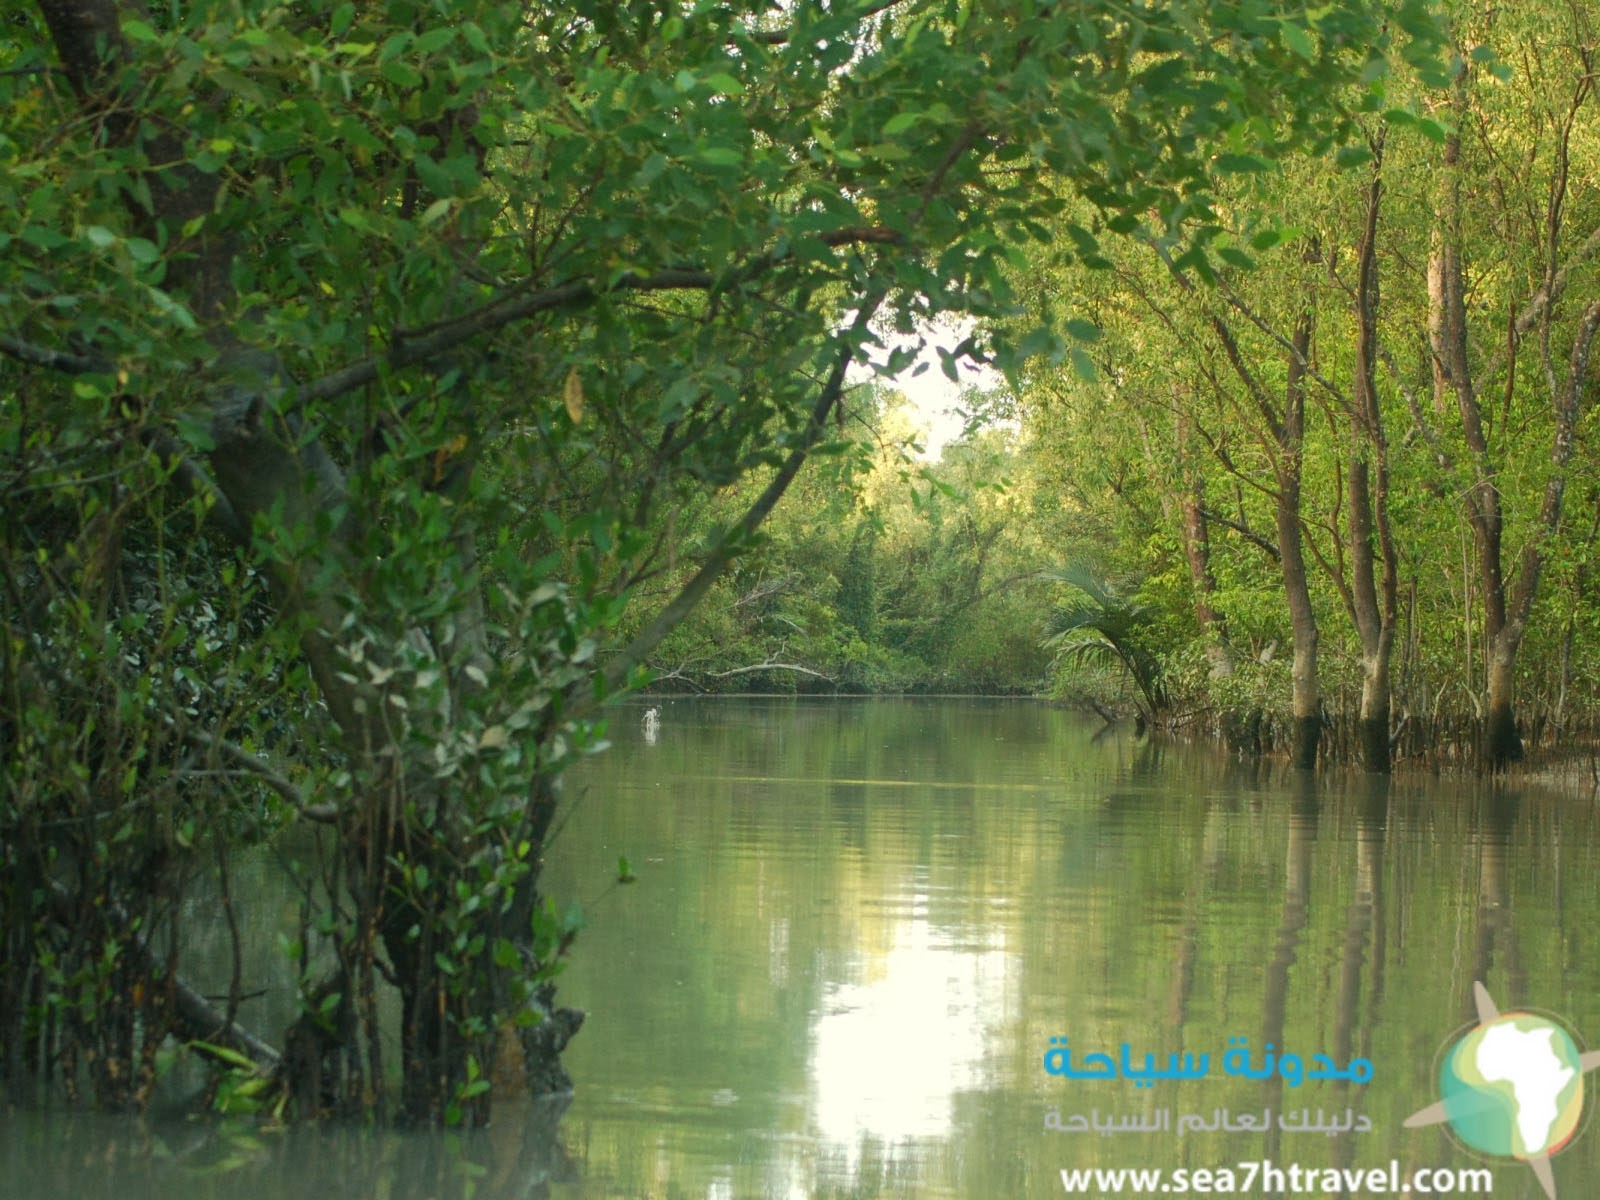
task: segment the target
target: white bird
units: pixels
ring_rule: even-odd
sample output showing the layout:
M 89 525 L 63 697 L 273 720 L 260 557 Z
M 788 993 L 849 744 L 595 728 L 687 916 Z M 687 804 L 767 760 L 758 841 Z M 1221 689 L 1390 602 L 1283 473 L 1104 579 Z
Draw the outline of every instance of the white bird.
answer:
M 648 744 L 655 744 L 660 724 L 660 707 L 652 707 L 645 712 L 642 721 L 642 727 L 645 740 Z

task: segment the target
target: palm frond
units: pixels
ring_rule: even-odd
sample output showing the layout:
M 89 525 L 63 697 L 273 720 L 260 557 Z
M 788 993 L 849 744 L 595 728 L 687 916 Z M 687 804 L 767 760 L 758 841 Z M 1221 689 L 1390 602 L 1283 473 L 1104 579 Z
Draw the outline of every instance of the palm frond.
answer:
M 1108 583 L 1098 578 L 1082 564 L 1070 564 L 1062 568 L 1041 572 L 1041 577 L 1073 586 L 1085 599 L 1061 602 L 1046 616 L 1044 647 L 1056 650 L 1056 661 L 1119 663 L 1133 679 L 1153 715 L 1168 706 L 1159 661 L 1142 643 L 1142 635 L 1157 615 L 1155 608 L 1123 597 Z

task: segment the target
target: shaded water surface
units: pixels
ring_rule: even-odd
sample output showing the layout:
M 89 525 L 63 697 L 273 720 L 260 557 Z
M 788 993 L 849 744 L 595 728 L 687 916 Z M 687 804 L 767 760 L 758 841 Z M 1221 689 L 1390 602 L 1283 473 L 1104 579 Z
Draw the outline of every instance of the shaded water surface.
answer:
M 1242 1195 L 1339 1195 L 1346 1189 L 1246 1180 L 1240 1164 L 1264 1160 L 1303 1171 L 1490 1167 L 1496 1197 L 1543 1196 L 1528 1167 L 1472 1156 L 1438 1128 L 1403 1129 L 1404 1118 L 1434 1101 L 1440 1048 L 1473 1016 L 1472 981 L 1483 980 L 1502 1008 L 1533 1005 L 1600 1043 L 1600 965 L 1589 949 L 1600 906 L 1600 835 L 1592 804 L 1542 793 L 1416 780 L 1319 779 L 1097 732 L 1097 723 L 1033 703 L 939 700 L 666 702 L 649 737 L 636 707 L 612 718 L 613 748 L 570 777 L 571 812 L 550 855 L 546 884 L 584 904 L 589 922 L 561 984 L 563 1002 L 588 1009 L 588 1024 L 567 1054 L 578 1092 L 550 1147 L 526 1112 L 499 1108 L 495 1130 L 470 1137 L 318 1130 L 269 1135 L 30 1112 L 0 1122 L 0 1196 L 393 1197 L 921 1197 L 1060 1197 L 1062 1167 L 1234 1168 Z M 1097 1052 L 1139 1071 L 1207 1061 L 1204 1078 L 1068 1078 L 1043 1069 L 1052 1038 L 1066 1038 L 1078 1070 Z M 1560 1196 L 1587 1200 L 1600 1173 L 1600 1131 L 1586 1129 L 1553 1163 Z M 1367 1060 L 1371 1081 L 1302 1079 L 1319 1054 L 1336 1068 Z M 1258 1080 L 1224 1068 L 1225 1056 L 1259 1074 L 1268 1045 L 1301 1061 Z M 616 884 L 618 856 L 628 858 L 637 881 Z

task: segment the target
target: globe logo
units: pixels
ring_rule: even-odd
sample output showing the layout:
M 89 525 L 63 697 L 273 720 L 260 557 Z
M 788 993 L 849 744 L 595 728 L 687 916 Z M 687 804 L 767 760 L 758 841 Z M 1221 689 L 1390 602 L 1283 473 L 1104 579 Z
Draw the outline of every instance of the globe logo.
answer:
M 1441 1065 L 1440 1088 L 1450 1129 L 1468 1146 L 1488 1154 L 1527 1159 L 1556 1152 L 1574 1135 L 1582 1113 L 1584 1089 L 1578 1048 L 1564 1028 L 1541 1017 L 1521 1012 L 1504 1015 L 1487 1024 L 1479 1025 L 1455 1043 Z
M 1405 1123 L 1406 1128 L 1444 1122 L 1464 1145 L 1481 1153 L 1527 1161 L 1550 1200 L 1557 1197 L 1550 1157 L 1573 1139 L 1583 1114 L 1584 1073 L 1600 1065 L 1600 1053 L 1583 1053 L 1569 1032 L 1557 1022 L 1531 1012 L 1500 1013 L 1482 983 L 1476 983 L 1474 989 L 1479 1024 L 1453 1042 L 1442 1058 L 1439 1073 L 1440 1101 L 1412 1115 Z

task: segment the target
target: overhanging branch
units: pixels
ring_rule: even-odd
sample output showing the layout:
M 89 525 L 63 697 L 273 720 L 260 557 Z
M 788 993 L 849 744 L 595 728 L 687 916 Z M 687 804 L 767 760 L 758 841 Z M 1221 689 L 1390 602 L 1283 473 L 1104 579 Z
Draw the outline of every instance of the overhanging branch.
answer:
M 471 312 L 429 326 L 419 331 L 397 331 L 389 350 L 344 367 L 297 389 L 297 396 L 305 402 L 330 399 L 374 381 L 383 367 L 402 368 L 434 360 L 476 337 L 539 314 L 593 303 L 604 295 L 666 291 L 711 291 L 754 279 L 793 257 L 786 251 L 763 254 L 732 273 L 723 275 L 693 267 L 669 268 L 647 274 L 626 272 L 608 287 L 580 279 L 533 291 L 527 281 L 513 286 Z M 904 239 L 895 231 L 880 227 L 849 227 L 812 235 L 829 248 L 868 244 L 900 244 Z
M 835 678 L 820 671 L 797 664 L 769 661 L 716 672 L 707 672 L 707 678 L 726 678 L 738 675 L 755 673 L 763 671 L 785 671 L 807 675 L 832 683 L 836 682 Z
M 822 434 L 831 411 L 843 393 L 847 371 L 855 355 L 855 342 L 846 339 L 811 411 L 797 447 L 786 458 L 769 484 L 722 538 L 696 574 L 636 637 L 608 664 L 603 674 L 606 693 L 618 689 L 627 677 L 684 618 L 705 595 L 784 494 Z M 881 290 L 866 299 L 857 312 L 851 331 L 856 335 L 864 335 L 887 293 Z M 579 703 L 580 710 L 593 704 Z
M 69 374 L 112 373 L 113 364 L 96 356 L 82 355 L 48 349 L 9 335 L 0 334 L 0 352 L 26 363 Z

